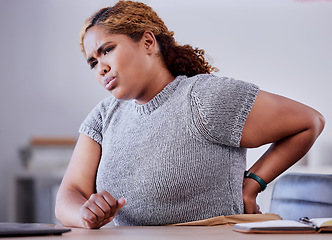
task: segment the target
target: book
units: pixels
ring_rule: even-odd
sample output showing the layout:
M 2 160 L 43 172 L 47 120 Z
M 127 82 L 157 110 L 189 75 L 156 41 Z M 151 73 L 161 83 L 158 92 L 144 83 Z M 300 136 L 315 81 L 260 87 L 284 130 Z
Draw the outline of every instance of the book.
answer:
M 313 219 L 305 218 L 301 218 L 300 221 L 288 220 L 276 220 L 260 222 L 244 223 L 239 223 L 234 225 L 233 230 L 238 232 L 247 233 L 313 233 L 328 232 L 332 232 L 332 218 L 311 218 Z

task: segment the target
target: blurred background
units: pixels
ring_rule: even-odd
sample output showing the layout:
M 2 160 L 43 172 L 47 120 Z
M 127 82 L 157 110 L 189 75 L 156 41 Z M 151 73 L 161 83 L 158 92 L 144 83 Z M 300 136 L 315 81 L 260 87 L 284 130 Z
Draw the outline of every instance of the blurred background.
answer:
M 115 4 L 115 0 L 0 0 L 0 153 L 0 221 L 19 221 L 56 222 L 53 215 L 54 197 L 72 150 L 81 123 L 92 108 L 108 94 L 97 82 L 85 61 L 78 44 L 80 28 L 85 19 L 100 8 Z M 220 70 L 216 75 L 232 77 L 257 84 L 264 90 L 286 96 L 311 106 L 321 112 L 326 117 L 326 128 L 306 157 L 289 171 L 328 173 L 332 173 L 332 129 L 329 123 L 332 118 L 332 82 L 332 1 L 326 0 L 150 0 L 143 0 L 154 8 L 169 28 L 175 32 L 175 37 L 180 44 L 186 44 L 205 49 L 210 62 Z M 266 150 L 267 146 L 256 149 L 249 149 L 248 154 L 248 168 Z M 270 188 L 260 196 L 260 202 L 263 212 L 268 212 Z

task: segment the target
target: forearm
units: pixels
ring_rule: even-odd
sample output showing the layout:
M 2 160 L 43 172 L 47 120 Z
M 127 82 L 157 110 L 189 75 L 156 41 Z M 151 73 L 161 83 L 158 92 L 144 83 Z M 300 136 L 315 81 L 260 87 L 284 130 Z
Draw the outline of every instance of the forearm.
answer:
M 298 133 L 280 140 L 272 144 L 268 150 L 264 154 L 249 170 L 251 172 L 257 175 L 263 179 L 267 183 L 269 183 L 299 160 L 307 153 L 314 143 L 316 139 L 319 135 L 322 129 L 318 123 L 311 128 L 301 131 Z M 243 190 L 244 198 L 252 198 L 256 197 L 261 190 L 260 186 L 254 179 L 245 178 L 244 181 Z
M 84 227 L 81 211 L 81 208 L 95 191 L 95 184 L 96 174 L 100 159 L 101 153 L 100 145 L 85 134 L 81 134 L 79 138 L 66 172 L 64 176 L 57 195 L 55 211 L 56 212 L 56 216 L 60 223 L 66 226 L 79 227 Z
M 59 190 L 56 201 L 55 211 L 56 217 L 61 224 L 65 226 L 72 227 L 84 227 L 81 218 L 80 213 L 80 209 L 87 200 L 79 191 L 75 190 L 63 189 L 59 189 Z
M 269 183 L 299 160 L 307 153 L 315 141 L 319 134 L 315 129 L 309 129 L 299 132 L 299 133 L 285 138 L 273 143 L 270 147 L 264 154 L 249 170 L 251 172 L 257 175 L 263 179 L 267 183 Z M 253 179 L 249 178 L 245 178 L 243 182 L 243 198 L 245 205 L 245 213 L 258 213 L 256 202 L 256 198 L 258 194 L 261 190 L 261 187 L 258 182 Z
M 314 129 L 308 129 L 273 143 L 270 147 L 264 154 L 250 169 L 250 171 L 261 177 L 266 183 L 270 182 L 290 167 L 304 156 L 309 150 L 312 146 L 316 139 L 318 135 Z

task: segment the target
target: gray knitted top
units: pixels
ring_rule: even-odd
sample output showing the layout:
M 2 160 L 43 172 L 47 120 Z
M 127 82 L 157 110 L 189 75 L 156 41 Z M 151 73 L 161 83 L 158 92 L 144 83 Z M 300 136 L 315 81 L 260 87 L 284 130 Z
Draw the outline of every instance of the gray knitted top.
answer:
M 126 205 L 120 210 L 114 220 L 116 225 L 161 225 L 198 220 L 223 215 L 243 214 L 242 186 L 243 174 L 246 164 L 246 149 L 239 147 L 243 127 L 259 90 L 256 85 L 232 79 L 217 77 L 213 75 L 198 75 L 190 78 L 179 76 L 150 101 L 143 105 L 136 104 L 134 100 L 123 101 L 110 97 L 99 103 L 92 111 L 81 125 L 80 132 L 86 134 L 100 144 L 102 149 L 102 155 L 97 173 L 96 184 L 97 191 L 106 190 L 116 198 L 124 197 L 127 201 Z

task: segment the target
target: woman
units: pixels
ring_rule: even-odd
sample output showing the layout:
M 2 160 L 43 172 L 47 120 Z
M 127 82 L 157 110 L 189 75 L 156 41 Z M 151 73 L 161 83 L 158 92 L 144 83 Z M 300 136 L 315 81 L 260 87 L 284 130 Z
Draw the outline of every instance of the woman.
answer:
M 121 0 L 115 6 L 102 9 L 86 20 L 81 33 L 81 48 L 99 83 L 110 92 L 111 96 L 98 104 L 81 125 L 78 142 L 58 193 L 56 208 L 56 216 L 63 225 L 88 228 L 99 228 L 113 220 L 120 225 L 160 225 L 193 221 L 217 216 L 259 212 L 256 200 L 257 194 L 271 181 L 306 154 L 324 128 L 324 119 L 321 114 L 309 107 L 289 99 L 263 91 L 253 84 L 224 77 L 220 78 L 210 74 L 214 69 L 204 60 L 204 52 L 188 45 L 179 46 L 163 22 L 151 8 L 141 3 Z M 266 153 L 249 169 L 250 173 L 243 174 L 246 164 L 246 148 L 258 147 L 272 142 Z

